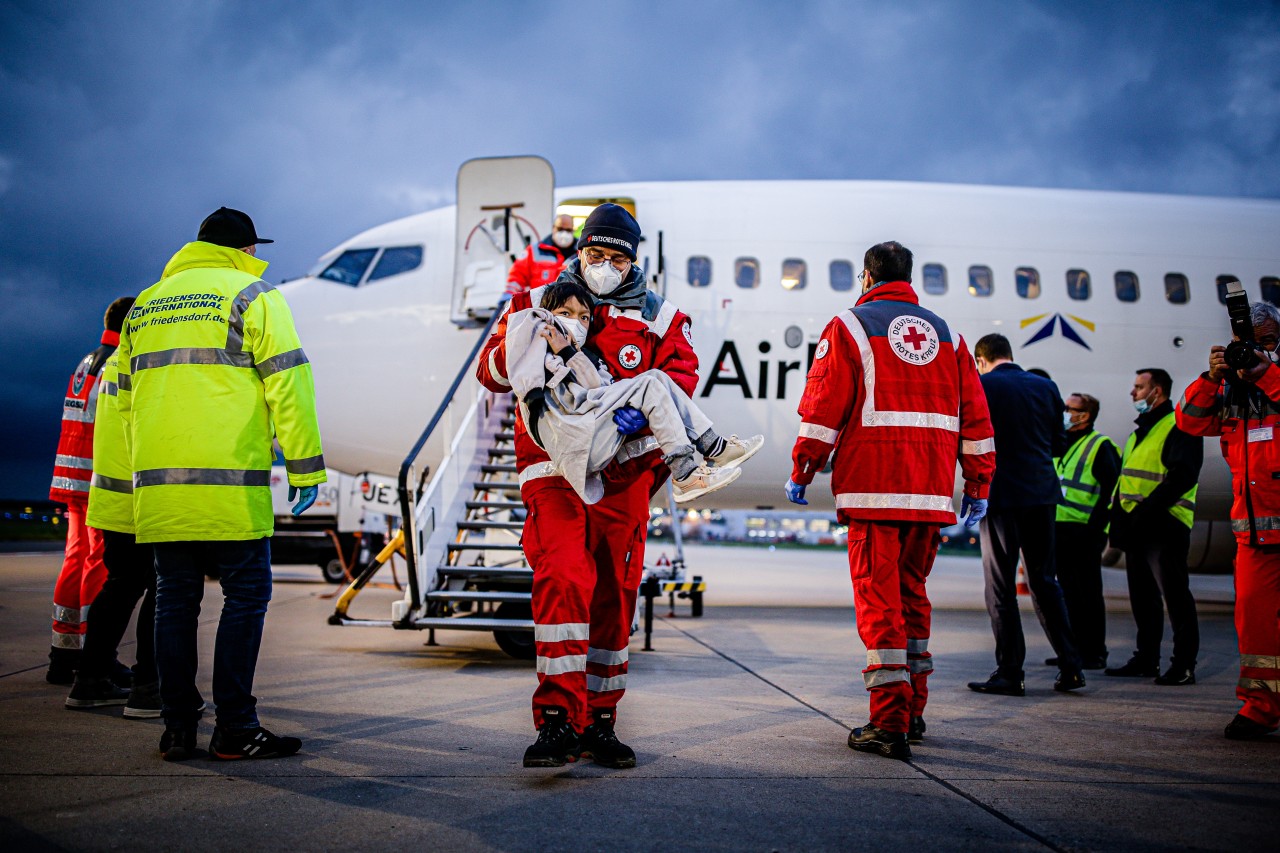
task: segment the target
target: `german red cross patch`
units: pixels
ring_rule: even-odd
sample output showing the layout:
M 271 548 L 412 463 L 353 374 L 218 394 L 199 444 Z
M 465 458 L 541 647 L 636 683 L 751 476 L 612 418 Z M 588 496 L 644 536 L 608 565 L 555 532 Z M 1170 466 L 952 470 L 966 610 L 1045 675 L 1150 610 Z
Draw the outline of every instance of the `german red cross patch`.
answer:
M 620 365 L 624 368 L 629 370 L 634 369 L 640 364 L 642 357 L 642 352 L 635 344 L 629 344 L 622 347 L 618 353 L 618 360 Z
M 914 365 L 924 365 L 930 363 L 937 355 L 940 347 L 937 332 L 931 324 L 922 318 L 909 315 L 901 315 L 889 323 L 887 337 L 892 350 L 901 360 Z

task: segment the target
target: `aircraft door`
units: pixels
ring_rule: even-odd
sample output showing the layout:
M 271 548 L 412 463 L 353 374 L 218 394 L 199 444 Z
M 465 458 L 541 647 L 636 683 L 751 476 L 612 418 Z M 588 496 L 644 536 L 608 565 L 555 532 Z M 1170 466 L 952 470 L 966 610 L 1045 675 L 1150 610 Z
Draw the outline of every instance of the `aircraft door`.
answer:
M 555 181 L 553 168 L 545 158 L 534 156 L 474 158 L 460 166 L 457 181 L 457 220 L 451 320 L 462 328 L 483 325 L 497 307 L 504 292 L 510 265 L 525 252 L 528 245 L 538 242 L 553 219 Z

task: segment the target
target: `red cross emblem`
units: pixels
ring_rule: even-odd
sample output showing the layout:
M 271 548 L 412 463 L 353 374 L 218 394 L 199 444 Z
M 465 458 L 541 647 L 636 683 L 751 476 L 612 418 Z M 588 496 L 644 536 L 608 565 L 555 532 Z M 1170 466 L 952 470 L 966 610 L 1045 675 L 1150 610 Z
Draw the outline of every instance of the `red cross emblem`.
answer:
M 924 343 L 928 340 L 928 336 L 924 334 L 915 326 L 911 326 L 903 335 L 903 341 L 911 345 L 915 351 L 919 352 Z
M 930 363 L 938 354 L 940 347 L 939 335 L 932 324 L 922 317 L 907 314 L 899 316 L 889 323 L 886 337 L 893 352 L 897 357 L 911 365 L 922 366 Z

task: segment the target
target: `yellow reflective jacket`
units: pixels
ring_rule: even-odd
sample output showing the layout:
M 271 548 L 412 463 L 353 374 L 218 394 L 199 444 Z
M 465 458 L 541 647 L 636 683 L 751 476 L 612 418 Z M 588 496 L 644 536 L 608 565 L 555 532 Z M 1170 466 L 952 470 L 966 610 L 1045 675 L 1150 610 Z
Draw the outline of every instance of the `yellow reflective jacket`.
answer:
M 90 487 L 86 525 L 97 529 L 131 534 L 135 532 L 132 501 L 132 471 L 125 435 L 125 424 L 118 410 L 118 349 L 105 361 L 99 377 L 93 443 L 93 472 Z
M 327 480 L 316 416 L 312 373 L 283 296 L 260 277 L 268 265 L 241 251 L 195 241 L 184 246 L 169 262 L 160 281 L 140 294 L 126 322 L 118 352 L 118 408 L 126 423 L 133 479 L 133 504 L 138 542 L 256 539 L 272 535 L 274 520 L 269 486 L 275 436 L 283 453 L 290 485 L 302 487 Z

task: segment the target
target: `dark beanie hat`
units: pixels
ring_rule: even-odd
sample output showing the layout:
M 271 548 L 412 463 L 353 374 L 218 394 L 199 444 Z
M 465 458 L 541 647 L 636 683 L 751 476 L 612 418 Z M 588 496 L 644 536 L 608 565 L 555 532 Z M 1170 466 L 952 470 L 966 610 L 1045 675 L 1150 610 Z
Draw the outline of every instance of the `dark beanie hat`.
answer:
M 256 244 L 273 243 L 273 240 L 258 237 L 253 223 L 250 217 L 241 211 L 225 207 L 221 207 L 202 222 L 196 240 L 222 246 L 239 249 Z
M 637 251 L 641 236 L 640 226 L 634 218 L 625 208 L 613 203 L 605 203 L 596 207 L 586 219 L 577 243 L 577 249 L 581 250 L 592 247 L 613 249 L 625 253 L 632 262 L 637 261 Z

